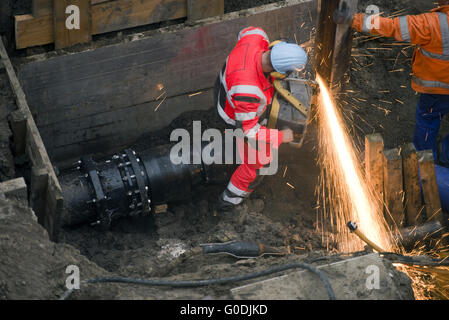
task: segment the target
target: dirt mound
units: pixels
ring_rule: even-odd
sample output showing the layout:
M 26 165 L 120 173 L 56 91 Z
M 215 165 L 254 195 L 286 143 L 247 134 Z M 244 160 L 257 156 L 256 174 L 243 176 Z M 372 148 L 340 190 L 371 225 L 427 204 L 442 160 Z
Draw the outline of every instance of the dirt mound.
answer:
M 14 161 L 11 149 L 11 140 L 12 134 L 8 122 L 8 116 L 15 106 L 14 96 L 10 88 L 8 77 L 4 69 L 0 71 L 0 182 L 14 178 L 15 174 Z
M 57 299 L 65 290 L 64 286 L 68 274 L 65 273 L 67 265 L 75 265 L 79 267 L 82 277 L 106 276 L 107 272 L 88 260 L 71 246 L 64 244 L 57 244 L 50 241 L 47 233 L 37 222 L 33 211 L 23 204 L 13 200 L 8 200 L 0 195 L 0 254 L 1 258 L 0 269 L 0 299 Z M 100 287 L 88 292 L 84 297 L 101 298 L 110 298 L 114 296 L 113 288 Z

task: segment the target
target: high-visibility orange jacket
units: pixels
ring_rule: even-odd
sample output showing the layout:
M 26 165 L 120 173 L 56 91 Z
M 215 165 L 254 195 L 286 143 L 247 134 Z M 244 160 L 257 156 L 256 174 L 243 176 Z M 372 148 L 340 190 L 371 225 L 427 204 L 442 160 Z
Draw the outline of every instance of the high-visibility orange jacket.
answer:
M 390 19 L 374 15 L 356 14 L 354 17 L 353 28 L 360 32 L 368 32 L 373 34 L 396 38 L 399 41 L 410 42 L 417 46 L 414 52 L 412 62 L 413 66 L 412 87 L 415 91 L 422 93 L 437 94 L 449 94 L 449 5 L 445 5 L 420 15 L 411 15 Z

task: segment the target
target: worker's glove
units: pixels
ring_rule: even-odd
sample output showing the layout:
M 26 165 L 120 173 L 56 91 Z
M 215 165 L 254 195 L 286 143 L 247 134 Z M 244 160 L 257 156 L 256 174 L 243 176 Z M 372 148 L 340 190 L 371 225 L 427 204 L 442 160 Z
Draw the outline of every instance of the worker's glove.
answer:
M 288 128 L 285 129 L 281 131 L 283 134 L 283 139 L 282 143 L 289 143 L 294 141 L 294 134 L 292 130 Z
M 333 17 L 333 21 L 337 24 L 351 24 L 353 19 L 353 14 L 351 14 L 350 9 L 346 1 L 343 1 L 339 7 L 334 12 Z

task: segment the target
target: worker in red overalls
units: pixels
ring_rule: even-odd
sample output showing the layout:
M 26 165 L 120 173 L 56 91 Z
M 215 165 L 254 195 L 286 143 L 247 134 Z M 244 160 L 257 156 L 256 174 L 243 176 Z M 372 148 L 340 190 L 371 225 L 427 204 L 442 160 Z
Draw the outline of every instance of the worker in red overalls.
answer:
M 299 45 L 278 41 L 271 46 L 267 35 L 262 28 L 250 27 L 242 30 L 238 36 L 238 42 L 228 57 L 225 64 L 220 73 L 216 85 L 216 95 L 217 109 L 219 116 L 226 124 L 227 128 L 241 128 L 244 134 L 244 139 L 237 139 L 238 152 L 242 164 L 237 169 L 232 176 L 230 182 L 218 201 L 218 210 L 226 210 L 242 203 L 253 191 L 255 187 L 260 181 L 260 169 L 269 165 L 273 158 L 273 150 L 277 150 L 281 143 L 288 143 L 293 141 L 293 132 L 289 129 L 281 131 L 265 127 L 261 121 L 271 103 L 274 92 L 273 83 L 274 77 L 281 78 L 286 76 L 289 72 L 303 70 L 307 62 L 307 55 Z M 257 155 L 256 159 L 250 159 L 253 154 Z M 264 148 L 260 148 L 261 143 L 265 143 Z

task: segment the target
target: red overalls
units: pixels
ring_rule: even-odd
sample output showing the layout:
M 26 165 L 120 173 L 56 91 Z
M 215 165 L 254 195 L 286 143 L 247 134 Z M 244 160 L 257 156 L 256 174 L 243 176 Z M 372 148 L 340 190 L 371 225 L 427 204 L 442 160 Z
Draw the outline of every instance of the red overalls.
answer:
M 217 107 L 219 115 L 229 125 L 243 130 L 246 140 L 237 139 L 238 150 L 242 163 L 234 173 L 223 195 L 223 200 L 234 205 L 240 204 L 252 191 L 251 185 L 258 175 L 258 170 L 270 163 L 272 159 L 271 147 L 277 149 L 282 142 L 283 137 L 282 132 L 267 128 L 259 123 L 259 119 L 271 102 L 274 92 L 271 77 L 265 75 L 262 69 L 261 59 L 264 52 L 269 50 L 269 41 L 265 32 L 260 28 L 249 27 L 240 32 L 237 44 L 228 57 L 225 65 L 220 73 L 220 83 L 221 87 L 219 91 Z M 258 147 L 263 143 L 268 144 L 265 155 L 254 149 L 256 142 Z M 248 157 L 248 152 L 251 156 L 254 150 L 258 158 Z

